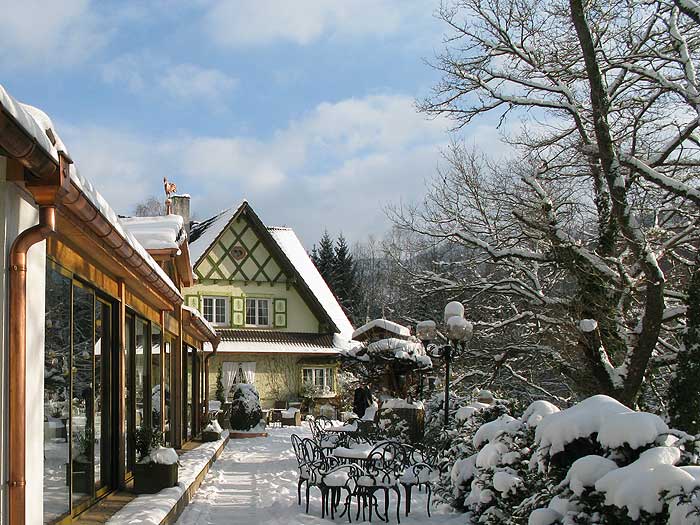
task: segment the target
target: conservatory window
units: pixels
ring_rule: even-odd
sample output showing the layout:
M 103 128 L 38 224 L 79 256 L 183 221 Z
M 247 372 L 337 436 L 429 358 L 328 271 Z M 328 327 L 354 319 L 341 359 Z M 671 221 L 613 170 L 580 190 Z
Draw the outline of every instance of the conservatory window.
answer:
M 246 298 L 246 326 L 261 326 L 265 327 L 270 326 L 270 299 L 250 298 Z
M 224 297 L 203 297 L 203 315 L 208 322 L 217 325 L 228 325 L 228 314 L 229 310 L 228 305 L 228 298 Z

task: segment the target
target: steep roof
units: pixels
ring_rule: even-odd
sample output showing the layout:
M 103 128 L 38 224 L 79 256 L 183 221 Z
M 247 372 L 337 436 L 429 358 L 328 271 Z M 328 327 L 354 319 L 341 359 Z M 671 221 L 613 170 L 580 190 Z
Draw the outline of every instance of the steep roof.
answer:
M 289 228 L 272 227 L 267 229 L 287 257 L 336 325 L 343 336 L 351 337 L 353 328 L 342 308 L 306 251 L 293 230 Z
M 300 293 L 309 302 L 313 309 L 320 311 L 333 327 L 336 332 L 350 340 L 353 328 L 342 308 L 315 266 L 293 230 L 289 228 L 269 227 L 265 226 L 246 200 L 240 206 L 227 209 L 204 221 L 194 224 L 190 233 L 190 251 L 193 268 L 195 267 L 220 236 L 222 232 L 232 220 L 244 213 L 255 228 L 260 237 L 267 241 L 268 247 L 277 258 L 281 266 L 294 277 Z

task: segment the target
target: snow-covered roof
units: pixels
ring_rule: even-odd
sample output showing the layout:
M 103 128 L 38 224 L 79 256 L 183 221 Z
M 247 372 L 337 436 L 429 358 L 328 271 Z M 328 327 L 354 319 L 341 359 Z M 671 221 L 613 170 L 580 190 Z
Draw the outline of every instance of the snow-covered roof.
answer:
M 182 308 L 187 311 L 192 315 L 200 320 L 206 328 L 210 331 L 210 335 L 216 336 L 217 332 L 213 326 L 201 313 L 198 309 L 193 307 L 182 304 Z
M 68 155 L 68 151 L 56 130 L 50 118 L 42 111 L 36 108 L 20 103 L 7 92 L 0 83 L 0 103 L 37 142 L 49 154 L 58 161 L 58 149 L 62 150 Z M 69 168 L 69 175 L 71 180 L 100 213 L 141 257 L 177 295 L 181 297 L 179 290 L 161 267 L 148 253 L 135 237 L 122 226 L 116 213 L 109 204 L 88 180 L 80 174 L 75 164 L 71 164 Z M 50 129 L 56 144 L 52 144 L 47 134 Z
M 298 345 L 279 342 L 272 343 L 262 342 L 223 341 L 218 346 L 217 353 L 266 353 L 277 354 L 281 353 L 290 354 L 333 355 L 337 355 L 339 350 L 321 346 L 306 346 L 300 349 Z
M 354 339 L 366 332 L 374 328 L 379 328 L 396 334 L 403 337 L 407 337 L 411 336 L 409 328 L 394 322 L 383 319 L 376 319 L 367 323 L 355 330 L 352 334 L 352 338 Z
M 308 254 L 292 229 L 284 227 L 264 227 L 268 232 L 283 254 L 302 280 L 325 313 L 336 326 L 339 332 L 344 339 L 350 340 L 353 331 L 353 327 L 333 294 L 311 260 Z M 244 207 L 249 206 L 245 199 L 239 206 L 229 208 L 206 220 L 194 224 L 190 232 L 190 239 L 189 246 L 192 265 L 194 268 L 231 220 L 239 214 Z
M 198 263 L 200 258 L 206 253 L 221 232 L 238 212 L 245 202 L 245 200 L 240 206 L 229 208 L 220 212 L 216 215 L 204 221 L 195 223 L 191 228 L 189 246 L 191 262 L 193 267 Z
M 179 249 L 182 244 L 187 238 L 184 228 L 184 223 L 183 218 L 179 215 L 171 214 L 166 216 L 138 217 L 121 218 L 120 222 L 129 233 L 133 234 L 146 250 L 171 249 Z
M 325 281 L 319 272 L 293 230 L 289 228 L 275 227 L 269 227 L 268 231 L 310 289 L 321 305 L 337 327 L 343 337 L 351 338 L 353 330 L 352 325 Z

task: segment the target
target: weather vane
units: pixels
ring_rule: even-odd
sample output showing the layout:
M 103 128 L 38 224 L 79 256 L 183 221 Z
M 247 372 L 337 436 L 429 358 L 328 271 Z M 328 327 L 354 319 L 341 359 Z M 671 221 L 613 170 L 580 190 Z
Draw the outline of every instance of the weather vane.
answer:
M 170 197 L 177 191 L 177 187 L 175 183 L 168 181 L 165 176 L 163 179 L 164 186 L 164 190 L 166 195 L 165 206 L 166 204 L 166 213 L 167 215 L 171 214 L 172 210 L 172 201 Z

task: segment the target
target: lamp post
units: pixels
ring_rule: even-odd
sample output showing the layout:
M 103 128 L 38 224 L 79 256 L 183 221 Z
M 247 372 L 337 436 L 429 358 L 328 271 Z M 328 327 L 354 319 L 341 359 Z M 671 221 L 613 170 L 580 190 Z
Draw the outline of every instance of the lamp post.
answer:
M 473 325 L 464 318 L 464 308 L 461 303 L 454 301 L 445 305 L 444 318 L 448 343 L 441 346 L 430 346 L 432 341 L 436 340 L 437 332 L 436 322 L 429 320 L 419 322 L 416 326 L 417 337 L 422 341 L 427 353 L 432 357 L 443 358 L 445 362 L 445 384 L 444 407 L 444 426 L 448 427 L 449 417 L 449 399 L 451 364 L 452 360 L 466 345 L 473 335 Z

